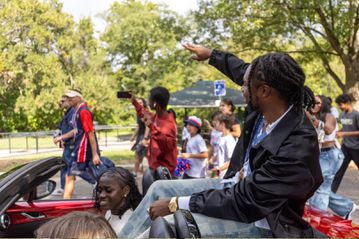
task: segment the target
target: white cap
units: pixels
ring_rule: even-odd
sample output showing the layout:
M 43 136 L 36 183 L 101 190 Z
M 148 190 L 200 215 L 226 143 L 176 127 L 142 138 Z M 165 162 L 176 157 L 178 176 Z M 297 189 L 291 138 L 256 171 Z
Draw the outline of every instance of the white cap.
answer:
M 72 90 L 67 91 L 64 95 L 64 96 L 70 97 L 68 98 L 78 97 L 82 99 L 83 98 L 81 94 L 82 93 L 77 92 L 79 91 Z

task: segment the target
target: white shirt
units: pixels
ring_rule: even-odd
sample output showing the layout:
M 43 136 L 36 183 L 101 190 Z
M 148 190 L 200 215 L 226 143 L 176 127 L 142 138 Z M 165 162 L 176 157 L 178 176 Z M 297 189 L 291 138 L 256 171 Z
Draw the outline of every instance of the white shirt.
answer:
M 122 215 L 121 220 L 118 215 L 113 215 L 110 210 L 107 211 L 105 215 L 106 220 L 107 220 L 112 227 L 116 233 L 118 235 L 121 230 L 122 230 L 123 226 L 127 223 L 130 216 L 132 215 L 133 211 L 129 209 Z
M 217 156 L 218 160 L 218 166 L 220 167 L 224 165 L 225 163 L 229 162 L 231 158 L 236 144 L 236 140 L 235 139 L 231 133 L 227 134 L 229 135 L 223 136 L 221 137 L 219 141 L 218 152 Z M 220 172 L 220 178 L 223 178 L 227 170 L 224 170 Z
M 339 118 L 339 112 L 335 107 L 331 107 L 331 109 L 330 110 L 332 115 L 337 119 Z
M 213 129 L 211 133 L 210 142 L 211 147 L 212 145 L 213 152 L 214 164 L 217 165 L 218 165 L 218 151 L 220 139 L 223 133 L 215 129 Z
M 198 154 L 209 151 L 208 150 L 206 144 L 204 140 L 200 134 L 196 134 L 196 135 L 192 137 L 190 136 L 187 143 L 186 148 L 186 153 L 191 154 Z M 186 174 L 191 177 L 200 177 L 204 178 L 206 175 L 206 158 L 202 159 L 194 158 L 187 158 L 190 162 L 190 169 L 185 171 Z

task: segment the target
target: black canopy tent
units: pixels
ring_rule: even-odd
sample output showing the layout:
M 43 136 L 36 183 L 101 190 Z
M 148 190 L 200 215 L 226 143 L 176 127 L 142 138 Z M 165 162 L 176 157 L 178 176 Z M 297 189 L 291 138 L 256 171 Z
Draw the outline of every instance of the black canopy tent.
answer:
M 169 103 L 170 107 L 175 108 L 211 108 L 219 106 L 220 97 L 214 95 L 214 81 L 207 81 L 201 80 L 192 86 L 188 88 L 172 93 L 170 99 Z M 246 105 L 243 95 L 241 91 L 230 88 L 226 88 L 226 95 L 221 98 L 230 98 L 236 106 L 242 107 Z

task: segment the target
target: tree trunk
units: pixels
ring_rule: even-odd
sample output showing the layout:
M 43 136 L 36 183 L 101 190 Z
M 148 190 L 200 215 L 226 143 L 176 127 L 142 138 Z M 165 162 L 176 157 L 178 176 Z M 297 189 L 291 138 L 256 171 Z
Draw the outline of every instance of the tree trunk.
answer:
M 353 61 L 351 65 L 346 65 L 345 68 L 346 74 L 345 93 L 351 94 L 354 100 L 353 105 L 354 108 L 359 111 L 359 61 Z

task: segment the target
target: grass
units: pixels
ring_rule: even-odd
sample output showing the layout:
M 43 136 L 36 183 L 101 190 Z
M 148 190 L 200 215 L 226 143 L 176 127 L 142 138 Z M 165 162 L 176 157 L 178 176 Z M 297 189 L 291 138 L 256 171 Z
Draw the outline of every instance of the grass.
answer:
M 36 138 L 34 137 L 28 137 L 26 140 L 26 137 L 21 137 L 17 138 L 11 138 L 10 141 L 11 145 L 11 149 L 27 149 L 25 148 L 32 149 L 36 149 Z M 54 148 L 53 137 L 49 136 L 50 137 L 46 137 L 38 138 L 38 147 L 41 148 Z M 0 141 L 0 150 L 9 150 L 9 139 L 7 138 L 1 138 Z
M 17 137 L 15 138 L 10 138 L 10 145 L 12 150 L 19 149 L 36 149 L 36 137 Z M 133 134 L 133 129 L 127 128 L 123 129 L 106 131 L 102 130 L 97 131 L 97 137 L 102 140 L 104 140 L 105 136 L 110 137 L 118 137 L 129 136 Z M 38 140 L 38 148 L 41 149 L 48 148 L 52 148 L 56 147 L 53 142 L 53 137 L 51 136 L 47 136 L 45 137 L 39 137 Z M 0 150 L 9 150 L 9 138 L 0 138 Z
M 38 154 L 26 156 L 16 157 L 9 159 L 0 160 L 0 171 L 5 172 L 13 168 L 22 164 L 27 163 L 41 159 L 49 157 L 60 156 L 62 156 L 61 152 L 56 152 L 54 153 Z M 120 150 L 116 151 L 112 150 L 114 151 L 105 151 L 101 152 L 101 155 L 110 159 L 117 165 L 120 164 L 130 164 L 134 163 L 134 152 L 133 152 L 129 150 Z

